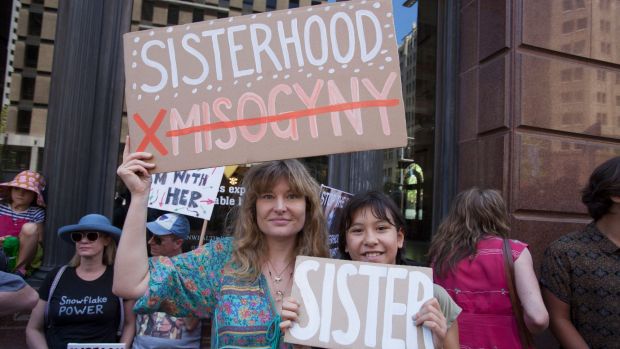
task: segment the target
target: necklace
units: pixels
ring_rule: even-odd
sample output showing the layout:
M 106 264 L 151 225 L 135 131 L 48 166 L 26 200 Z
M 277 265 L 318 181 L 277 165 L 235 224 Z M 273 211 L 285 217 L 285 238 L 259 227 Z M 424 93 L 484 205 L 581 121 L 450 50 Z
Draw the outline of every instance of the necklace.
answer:
M 290 285 L 292 278 L 293 271 L 290 271 L 288 280 L 284 286 L 284 289 L 282 289 L 280 284 L 284 278 L 282 277 L 286 270 L 288 270 L 292 263 L 292 260 L 286 265 L 284 269 L 279 272 L 277 272 L 270 261 L 271 260 L 267 260 L 267 267 L 270 279 L 272 280 L 275 292 L 276 302 L 281 302 L 284 297 L 286 288 Z M 274 271 L 272 274 L 272 267 Z

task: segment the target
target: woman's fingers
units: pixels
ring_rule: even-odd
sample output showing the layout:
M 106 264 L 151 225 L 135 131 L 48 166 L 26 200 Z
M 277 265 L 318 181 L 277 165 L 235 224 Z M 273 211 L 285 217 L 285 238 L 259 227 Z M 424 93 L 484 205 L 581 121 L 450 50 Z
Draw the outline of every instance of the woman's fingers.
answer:
M 125 162 L 127 157 L 128 157 L 130 153 L 129 152 L 130 144 L 129 146 L 130 139 L 128 135 L 126 136 L 126 140 L 123 152 L 123 162 Z
M 282 331 L 286 331 L 286 329 L 291 328 L 298 318 L 299 306 L 297 300 L 293 297 L 289 296 L 289 297 L 284 298 L 282 304 L 281 317 L 283 321 L 279 324 Z
M 137 173 L 144 175 L 149 175 L 148 170 L 155 168 L 155 164 L 145 161 L 151 158 L 153 156 L 149 153 L 140 152 L 138 153 L 132 153 L 124 156 L 124 160 L 117 170 L 117 174 L 121 175 L 126 175 L 132 172 Z
M 445 324 L 445 318 L 441 317 L 440 315 L 433 312 L 421 312 L 416 316 L 415 323 L 418 326 L 423 325 L 424 323 L 429 321 L 437 323 L 441 325 L 441 324 Z
M 296 311 L 282 310 L 281 314 L 281 318 L 284 320 L 288 320 L 291 321 L 296 322 L 298 318 L 298 314 Z
M 123 164 L 126 164 L 132 161 L 137 160 L 148 160 L 152 158 L 152 154 L 147 152 L 133 152 L 135 153 L 130 153 L 125 156 L 124 157 Z
M 433 298 L 425 302 L 420 311 L 416 314 L 415 319 L 415 326 L 423 326 L 429 328 L 438 339 L 443 340 L 447 332 L 447 322 L 443 313 L 436 298 Z
M 282 332 L 284 332 L 291 327 L 292 327 L 292 321 L 290 320 L 281 321 L 279 326 Z
M 294 297 L 289 296 L 283 299 L 282 308 L 282 310 L 288 310 L 297 313 L 299 309 L 299 305 L 297 301 Z

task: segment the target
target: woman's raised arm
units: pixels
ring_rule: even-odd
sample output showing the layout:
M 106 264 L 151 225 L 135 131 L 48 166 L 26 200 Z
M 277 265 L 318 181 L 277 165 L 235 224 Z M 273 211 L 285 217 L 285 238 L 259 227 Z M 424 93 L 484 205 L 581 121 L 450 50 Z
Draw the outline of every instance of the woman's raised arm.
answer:
M 114 274 L 113 293 L 125 299 L 135 299 L 144 295 L 148 287 L 149 278 L 148 269 L 148 256 L 145 238 L 148 198 L 151 182 L 150 172 L 156 165 L 146 162 L 153 155 L 143 152 L 129 153 L 129 138 L 127 140 L 123 155 L 123 163 L 119 166 L 117 173 L 127 187 L 131 194 L 131 198 L 116 256 L 114 267 Z

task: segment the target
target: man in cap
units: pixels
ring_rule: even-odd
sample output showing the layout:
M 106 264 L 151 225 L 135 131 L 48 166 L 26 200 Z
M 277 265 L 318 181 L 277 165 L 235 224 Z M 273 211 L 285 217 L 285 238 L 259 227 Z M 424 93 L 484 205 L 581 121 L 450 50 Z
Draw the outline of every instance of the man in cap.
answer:
M 192 318 L 178 318 L 160 312 L 151 314 L 136 314 L 136 335 L 133 342 L 133 349 L 178 348 L 199 348 L 201 339 L 201 328 L 199 320 Z M 148 241 L 152 257 L 172 257 L 182 253 L 182 246 L 190 231 L 189 220 L 184 216 L 172 213 L 167 213 L 160 216 L 155 220 L 146 224 L 147 228 L 152 235 Z

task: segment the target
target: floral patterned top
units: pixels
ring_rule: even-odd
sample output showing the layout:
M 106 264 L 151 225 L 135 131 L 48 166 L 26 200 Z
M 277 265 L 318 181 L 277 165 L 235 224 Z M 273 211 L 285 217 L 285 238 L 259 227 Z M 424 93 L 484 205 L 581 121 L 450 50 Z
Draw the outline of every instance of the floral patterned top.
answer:
M 292 348 L 283 342 L 279 326 L 281 319 L 277 312 L 265 277 L 261 274 L 257 280 L 251 282 L 243 281 L 231 274 L 230 263 L 233 246 L 232 238 L 222 238 L 213 240 L 201 248 L 173 257 L 155 257 L 149 259 L 149 287 L 145 295 L 138 299 L 134 309 L 135 313 L 147 313 L 162 311 L 177 317 L 185 317 L 212 318 L 211 348 L 251 348 L 255 349 L 266 348 L 277 349 Z

